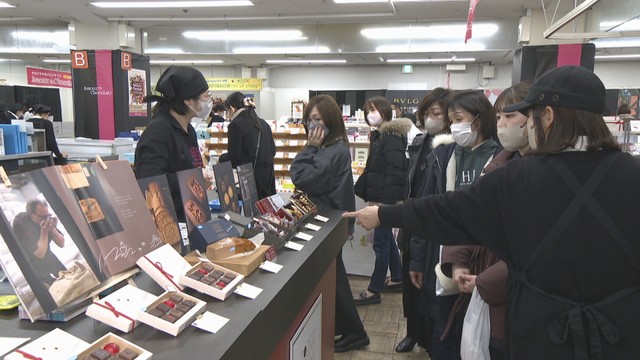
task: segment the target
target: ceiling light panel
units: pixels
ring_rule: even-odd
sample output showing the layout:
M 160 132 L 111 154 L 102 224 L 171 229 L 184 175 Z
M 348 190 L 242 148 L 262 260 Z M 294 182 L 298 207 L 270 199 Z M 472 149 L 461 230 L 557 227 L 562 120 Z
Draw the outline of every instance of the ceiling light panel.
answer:
M 188 60 L 150 60 L 150 64 L 222 64 L 225 62 L 221 60 L 190 60 L 186 59 Z
M 449 43 L 427 44 L 419 45 L 415 44 L 407 45 L 381 45 L 376 47 L 375 52 L 380 53 L 394 53 L 431 52 L 453 52 L 476 51 L 483 51 L 487 47 L 482 43 L 470 43 L 466 44 L 462 43 Z
M 56 63 L 60 64 L 71 63 L 71 60 L 69 59 L 43 59 L 42 61 L 46 63 Z
M 458 62 L 473 62 L 477 59 L 473 58 L 462 58 L 453 57 L 449 58 L 435 58 L 413 59 L 387 59 L 386 62 L 389 63 L 435 63 Z
M 232 1 L 129 1 L 107 2 L 92 2 L 91 5 L 101 8 L 112 8 L 116 9 L 131 8 L 179 8 L 183 9 L 190 8 L 230 7 L 254 6 L 251 1 L 242 0 Z
M 15 6 L 7 3 L 5 2 L 0 2 L 0 8 L 15 8 Z
M 329 53 L 330 49 L 325 46 L 302 46 L 298 47 L 244 47 L 234 48 L 231 52 L 238 54 L 302 54 L 325 53 Z
M 640 58 L 640 54 L 629 54 L 625 55 L 597 55 L 593 58 L 598 59 L 617 59 L 621 60 L 628 59 L 633 59 Z
M 343 59 L 337 59 L 319 60 L 313 59 L 315 60 L 300 60 L 286 59 L 281 60 L 266 60 L 266 63 L 273 64 L 306 64 L 304 63 L 311 64 L 340 64 L 347 63 L 347 60 Z
M 298 30 L 222 30 L 220 31 L 186 31 L 182 33 L 184 37 L 197 40 L 218 41 L 272 41 L 299 40 L 306 40 L 308 37 L 304 37 L 302 32 Z
M 593 40 L 592 43 L 595 44 L 596 48 L 602 49 L 603 48 L 621 48 L 636 47 L 640 47 L 640 38 L 627 37 L 627 38 L 614 39 L 598 40 Z
M 441 39 L 464 38 L 466 31 L 466 24 L 450 24 L 446 25 L 411 26 L 397 27 L 388 27 L 366 28 L 361 30 L 361 34 L 366 38 L 375 40 L 392 39 Z M 499 28 L 497 24 L 481 24 L 474 24 L 473 31 L 473 37 L 476 38 L 490 37 L 494 35 L 498 32 Z

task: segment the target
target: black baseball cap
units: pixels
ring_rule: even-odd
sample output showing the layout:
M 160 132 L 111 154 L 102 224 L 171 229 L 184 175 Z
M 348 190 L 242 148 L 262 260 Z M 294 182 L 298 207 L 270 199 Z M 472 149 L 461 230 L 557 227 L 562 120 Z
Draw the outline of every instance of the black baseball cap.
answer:
M 603 113 L 606 107 L 606 92 L 605 87 L 601 80 L 591 71 L 581 66 L 563 66 L 550 70 L 544 74 L 534 82 L 524 101 L 504 107 L 503 112 L 509 112 L 518 111 L 528 116 L 528 110 L 535 105 L 555 106 L 563 108 L 576 109 L 599 114 Z

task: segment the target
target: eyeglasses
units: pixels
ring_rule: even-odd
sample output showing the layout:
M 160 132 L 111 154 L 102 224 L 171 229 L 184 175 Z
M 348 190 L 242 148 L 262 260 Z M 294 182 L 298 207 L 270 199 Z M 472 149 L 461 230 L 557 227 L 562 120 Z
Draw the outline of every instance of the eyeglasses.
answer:
M 440 112 L 426 112 L 423 114 L 425 118 L 429 117 L 433 118 L 438 119 L 444 116 L 444 113 Z
M 318 125 L 322 119 L 323 118 L 310 118 L 312 119 L 307 119 L 306 123 L 309 124 Z

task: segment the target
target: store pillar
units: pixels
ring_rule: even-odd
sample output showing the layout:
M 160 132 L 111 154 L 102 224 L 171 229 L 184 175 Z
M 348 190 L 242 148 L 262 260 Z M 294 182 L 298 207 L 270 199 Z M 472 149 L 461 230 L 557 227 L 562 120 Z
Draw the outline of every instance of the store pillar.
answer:
M 111 22 L 102 24 L 97 21 L 92 24 L 71 22 L 69 26 L 70 42 L 77 50 L 72 51 L 72 65 L 75 136 L 108 140 L 113 139 L 121 132 L 128 132 L 139 126 L 145 126 L 150 118 L 150 110 L 142 100 L 150 92 L 150 67 L 149 58 L 136 52 L 141 52 L 141 42 L 139 33 L 136 29 L 126 25 Z

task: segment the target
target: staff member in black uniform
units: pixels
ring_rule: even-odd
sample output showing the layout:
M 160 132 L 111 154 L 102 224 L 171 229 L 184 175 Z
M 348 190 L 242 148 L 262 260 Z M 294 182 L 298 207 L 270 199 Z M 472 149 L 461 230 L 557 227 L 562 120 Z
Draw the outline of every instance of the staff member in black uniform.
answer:
M 230 160 L 234 168 L 247 163 L 253 164 L 254 172 L 259 199 L 276 194 L 275 182 L 274 161 L 276 150 L 270 126 L 258 116 L 255 110 L 255 104 L 241 92 L 234 92 L 227 97 L 224 104 L 228 108 L 231 121 L 228 127 L 228 154 L 220 158 L 220 162 Z
M 174 204 L 179 220 L 184 222 L 185 216 L 180 201 L 179 187 L 176 172 L 183 170 L 202 167 L 203 162 L 198 145 L 195 131 L 190 122 L 193 117 L 206 118 L 212 109 L 212 97 L 204 76 L 197 70 L 189 67 L 177 66 L 171 66 L 162 73 L 155 88 L 162 96 L 152 95 L 145 98 L 148 103 L 157 102 L 153 110 L 152 120 L 145 129 L 136 147 L 134 169 L 137 178 L 142 178 L 167 174 Z M 203 170 L 206 179 L 211 180 L 207 172 Z
M 67 164 L 67 156 L 60 151 L 56 140 L 54 128 L 52 122 L 48 120 L 51 112 L 51 109 L 48 105 L 37 104 L 32 106 L 35 114 L 26 121 L 33 123 L 35 129 L 45 129 L 45 142 L 46 150 L 51 151 L 55 157 L 53 162 L 57 165 L 63 165 Z

